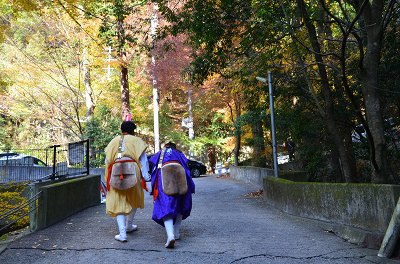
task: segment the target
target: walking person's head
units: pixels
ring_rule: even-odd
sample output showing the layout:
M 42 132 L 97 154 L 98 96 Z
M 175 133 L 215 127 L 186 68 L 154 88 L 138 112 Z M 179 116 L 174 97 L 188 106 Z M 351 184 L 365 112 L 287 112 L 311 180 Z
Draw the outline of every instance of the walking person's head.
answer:
M 126 133 L 132 135 L 134 135 L 134 132 L 136 128 L 136 125 L 131 121 L 123 121 L 121 125 L 121 131 L 122 133 Z
M 165 148 L 169 148 L 176 149 L 176 144 L 172 142 L 169 142 L 165 144 Z

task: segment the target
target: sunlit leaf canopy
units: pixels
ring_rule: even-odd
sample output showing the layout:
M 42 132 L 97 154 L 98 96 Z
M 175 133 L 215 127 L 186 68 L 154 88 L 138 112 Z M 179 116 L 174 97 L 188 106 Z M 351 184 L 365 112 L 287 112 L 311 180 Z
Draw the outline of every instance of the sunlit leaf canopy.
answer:
M 0 146 L 21 147 L 66 142 L 88 137 L 92 139 L 95 151 L 102 151 L 108 139 L 117 133 L 121 112 L 121 68 L 126 67 L 129 87 L 129 105 L 139 133 L 148 142 L 150 153 L 153 148 L 153 108 L 152 95 L 153 83 L 157 84 L 160 109 L 160 137 L 162 141 L 174 140 L 183 151 L 207 163 L 207 149 L 215 145 L 218 159 L 225 162 L 271 167 L 271 148 L 272 144 L 268 84 L 257 82 L 256 76 L 267 78 L 269 71 L 272 75 L 279 155 L 285 155 L 284 141 L 291 136 L 297 143 L 297 159 L 315 180 L 356 182 L 361 181 L 388 182 L 399 181 L 393 161 L 388 161 L 388 156 L 397 157 L 399 153 L 396 143 L 388 134 L 385 120 L 399 118 L 399 61 L 396 55 L 399 50 L 399 2 L 394 0 L 370 2 L 366 1 L 302 0 L 256 1 L 233 0 L 141 1 L 0 1 L 2 53 L 0 77 L 2 103 L 0 109 L 2 127 L 0 133 L 5 136 Z M 188 90 L 191 95 L 195 140 L 189 140 L 187 128 L 182 127 L 182 120 L 189 115 Z M 156 13 L 158 17 L 157 39 L 153 42 L 149 23 Z M 352 142 L 352 136 L 361 124 L 367 135 L 358 143 Z M 156 64 L 151 64 L 152 56 Z

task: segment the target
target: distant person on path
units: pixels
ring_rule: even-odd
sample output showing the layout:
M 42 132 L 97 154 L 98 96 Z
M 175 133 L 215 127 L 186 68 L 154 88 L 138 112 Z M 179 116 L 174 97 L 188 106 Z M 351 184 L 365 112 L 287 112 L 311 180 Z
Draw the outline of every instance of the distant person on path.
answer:
M 288 152 L 289 157 L 289 161 L 293 161 L 295 157 L 294 156 L 296 144 L 293 142 L 291 137 L 288 137 L 286 143 L 285 141 L 285 146 Z
M 164 147 L 164 148 L 151 157 L 150 162 L 153 166 L 153 170 L 151 176 L 151 181 L 154 204 L 152 219 L 157 223 L 165 227 L 167 237 L 166 248 L 174 248 L 175 240 L 180 240 L 180 228 L 182 220 L 187 218 L 190 215 L 192 207 L 192 193 L 195 193 L 195 185 L 190 175 L 190 171 L 187 165 L 187 159 L 183 153 L 176 149 L 175 143 L 169 142 Z
M 215 174 L 216 163 L 215 152 L 215 148 L 214 146 L 210 146 L 208 149 L 208 150 L 207 154 L 211 170 L 212 174 Z
M 127 242 L 127 232 L 132 232 L 137 230 L 137 225 L 133 225 L 133 219 L 135 215 L 137 208 L 144 208 L 144 195 L 143 188 L 146 188 L 145 181 L 150 181 L 150 176 L 148 172 L 148 161 L 145 151 L 147 146 L 142 139 L 134 135 L 134 130 L 136 129 L 136 125 L 131 121 L 123 121 L 121 125 L 121 130 L 122 134 L 111 140 L 105 150 L 106 158 L 106 169 L 105 180 L 107 184 L 106 209 L 106 213 L 116 218 L 119 230 L 119 234 L 115 236 L 116 241 Z M 119 152 L 122 157 L 128 157 L 134 160 L 134 167 L 136 170 L 136 176 L 137 182 L 135 186 L 125 190 L 116 189 L 110 186 L 110 180 L 113 163 L 118 158 Z

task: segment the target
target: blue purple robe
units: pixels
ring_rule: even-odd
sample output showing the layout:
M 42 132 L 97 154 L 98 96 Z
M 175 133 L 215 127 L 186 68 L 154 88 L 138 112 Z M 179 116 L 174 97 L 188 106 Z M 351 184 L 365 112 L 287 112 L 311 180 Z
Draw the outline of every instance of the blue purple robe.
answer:
M 186 194 L 182 195 L 175 195 L 171 196 L 167 195 L 163 192 L 162 183 L 160 172 L 161 171 L 158 167 L 159 158 L 161 154 L 161 150 L 152 156 L 149 161 L 153 167 L 151 175 L 151 183 L 153 196 L 155 192 L 153 188 L 157 187 L 158 193 L 157 197 L 154 202 L 154 205 L 152 219 L 159 224 L 164 226 L 163 218 L 174 218 L 174 223 L 178 214 L 182 214 L 182 219 L 186 218 L 190 215 L 192 207 L 192 193 L 195 193 L 195 185 L 190 175 L 190 171 L 187 164 L 187 159 L 183 153 L 178 150 L 170 148 L 166 148 L 163 159 L 163 164 L 172 161 L 177 161 L 184 167 L 186 174 L 186 179 L 188 186 L 188 190 Z

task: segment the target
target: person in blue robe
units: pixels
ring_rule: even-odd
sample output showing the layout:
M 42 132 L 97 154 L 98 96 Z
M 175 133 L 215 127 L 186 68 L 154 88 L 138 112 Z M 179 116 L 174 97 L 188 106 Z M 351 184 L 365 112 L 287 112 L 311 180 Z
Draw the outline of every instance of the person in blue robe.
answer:
M 167 237 L 167 241 L 165 245 L 166 248 L 173 248 L 175 241 L 180 239 L 180 228 L 182 220 L 186 219 L 190 215 L 192 207 L 192 196 L 195 192 L 195 185 L 191 177 L 187 163 L 188 161 L 185 155 L 180 151 L 176 149 L 176 145 L 170 141 L 164 147 L 164 148 L 152 156 L 149 161 L 152 167 L 151 180 L 152 192 L 154 200 L 154 204 L 152 218 L 155 222 L 165 227 Z M 184 169 L 186 175 L 187 191 L 185 194 L 168 195 L 163 191 L 161 167 L 169 163 L 180 163 Z M 160 163 L 160 157 L 162 160 Z

